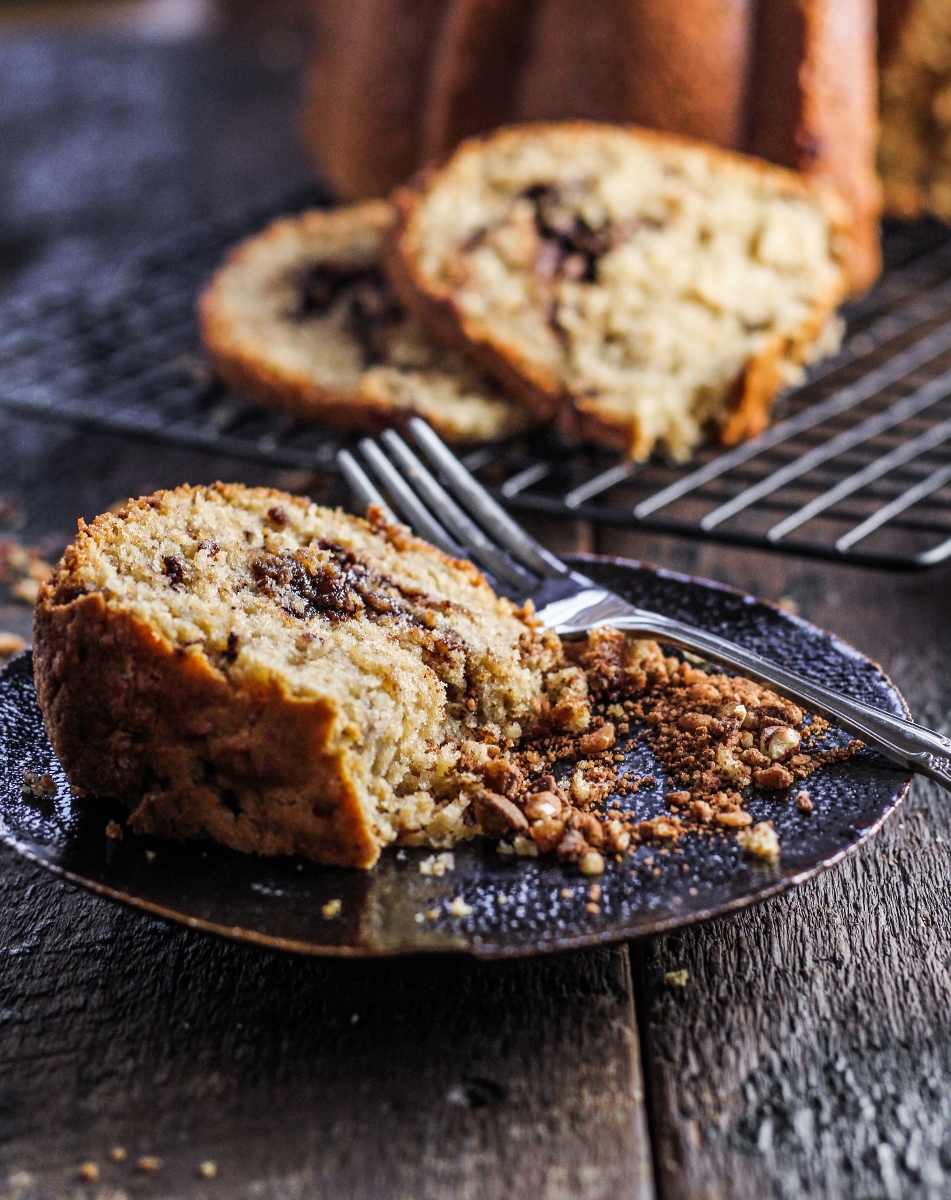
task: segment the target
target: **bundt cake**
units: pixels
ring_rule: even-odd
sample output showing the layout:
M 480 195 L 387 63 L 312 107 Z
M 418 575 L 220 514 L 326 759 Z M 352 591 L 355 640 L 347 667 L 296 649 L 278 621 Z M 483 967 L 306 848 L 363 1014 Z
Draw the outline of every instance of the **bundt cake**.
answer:
M 603 0 L 593 7 L 570 0 L 424 0 L 410 6 L 393 0 L 324 0 L 304 116 L 304 137 L 321 171 L 344 198 L 384 195 L 423 164 L 440 161 L 463 139 L 507 123 L 578 118 L 637 124 L 695 137 L 754 154 L 833 184 L 853 211 L 846 264 L 852 289 L 870 284 L 879 271 L 878 220 L 881 192 L 875 173 L 876 107 L 874 0 Z
M 401 299 L 433 335 L 467 353 L 542 420 L 556 418 L 566 433 L 619 448 L 640 459 L 658 445 L 674 458 L 686 458 L 707 428 L 728 445 L 763 431 L 775 392 L 801 372 L 801 363 L 836 343 L 840 326 L 834 313 L 847 288 L 843 267 L 845 218 L 839 199 L 792 172 L 675 136 L 582 122 L 516 126 L 463 144 L 443 168 L 425 170 L 395 197 L 400 215 L 385 252 L 386 269 Z
M 372 202 L 337 211 L 312 211 L 278 220 L 233 250 L 199 300 L 199 320 L 203 341 L 219 376 L 231 387 L 265 405 L 282 408 L 336 428 L 375 431 L 419 414 L 446 439 L 454 442 L 494 440 L 527 427 L 527 414 L 500 396 L 478 372 L 457 354 L 434 345 L 400 307 L 379 270 L 380 242 L 394 214 L 386 202 Z
M 915 217 L 926 212 L 951 221 L 951 4 L 946 0 L 884 0 L 880 6 L 881 56 L 881 127 L 879 159 L 887 211 L 899 217 Z
M 480 831 L 469 802 L 485 781 L 464 768 L 467 761 L 484 761 L 540 721 L 554 729 L 579 730 L 590 721 L 585 677 L 581 667 L 566 663 L 558 637 L 541 632 L 529 615 L 496 596 L 474 566 L 447 557 L 400 526 L 356 518 L 277 491 L 218 484 L 156 493 L 81 526 L 51 581 L 43 586 L 36 610 L 34 663 L 38 696 L 51 740 L 74 788 L 127 799 L 135 806 L 129 822 L 135 831 L 176 838 L 207 836 L 238 850 L 268 854 L 300 853 L 322 863 L 369 867 L 384 846 L 398 839 L 439 846 Z

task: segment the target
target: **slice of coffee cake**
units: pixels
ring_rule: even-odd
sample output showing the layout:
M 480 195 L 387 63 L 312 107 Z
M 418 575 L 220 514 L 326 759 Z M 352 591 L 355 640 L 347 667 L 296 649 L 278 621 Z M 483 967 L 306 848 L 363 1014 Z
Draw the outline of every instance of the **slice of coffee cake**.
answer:
M 566 663 L 560 641 L 493 591 L 472 564 L 453 560 L 398 526 L 356 518 L 280 492 L 219 484 L 157 493 L 84 525 L 39 598 L 35 622 L 35 669 L 38 694 L 52 742 L 73 787 L 133 802 L 132 829 L 167 837 L 209 836 L 238 850 L 268 854 L 300 853 L 324 863 L 370 867 L 384 845 L 400 840 L 440 846 L 480 832 L 471 802 L 485 780 L 465 765 L 485 759 L 487 746 L 504 748 L 535 728 L 581 729 L 590 719 L 583 669 Z

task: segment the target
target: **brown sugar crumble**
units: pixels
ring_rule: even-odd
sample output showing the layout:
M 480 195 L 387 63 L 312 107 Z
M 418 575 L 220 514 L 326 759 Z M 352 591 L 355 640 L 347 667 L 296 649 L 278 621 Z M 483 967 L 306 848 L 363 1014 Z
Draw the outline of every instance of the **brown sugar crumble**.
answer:
M 9 586 L 11 598 L 22 603 L 31 605 L 35 604 L 42 583 L 46 582 L 53 574 L 53 567 L 43 559 L 41 550 L 34 547 L 23 546 L 16 540 L 4 538 L 0 540 L 0 586 Z
M 590 725 L 580 734 L 559 733 L 526 740 L 516 749 L 491 745 L 483 761 L 468 763 L 478 786 L 472 795 L 473 814 L 486 834 L 499 839 L 502 854 L 553 854 L 589 877 L 601 875 L 608 855 L 620 860 L 641 844 L 656 845 L 664 856 L 686 835 L 734 834 L 746 854 L 762 863 L 775 863 L 780 857 L 779 839 L 771 823 L 755 820 L 746 807 L 754 787 L 786 802 L 795 783 L 801 783 L 823 765 L 850 757 L 863 743 L 820 750 L 816 744 L 829 724 L 759 684 L 664 655 L 657 643 L 633 640 L 607 627 L 566 646 L 567 657 L 585 670 L 592 702 Z M 670 789 L 666 794 L 667 812 L 643 820 L 621 809 L 617 796 L 627 797 L 656 782 L 653 774 L 634 779 L 625 776 L 617 738 L 628 736 L 635 724 L 666 771 Z M 801 789 L 794 798 L 800 813 L 813 810 L 807 793 Z M 589 895 L 587 909 L 594 912 L 599 896 Z M 660 875 L 651 857 L 642 862 Z

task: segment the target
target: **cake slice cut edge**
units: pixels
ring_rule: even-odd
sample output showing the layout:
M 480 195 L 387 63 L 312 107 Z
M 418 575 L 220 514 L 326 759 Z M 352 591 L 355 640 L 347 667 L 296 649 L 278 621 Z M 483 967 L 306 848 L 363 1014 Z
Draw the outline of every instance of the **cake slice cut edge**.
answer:
M 400 299 L 433 336 L 465 353 L 540 420 L 556 420 L 565 434 L 604 444 L 641 460 L 656 448 L 681 461 L 707 436 L 728 445 L 755 436 L 767 426 L 773 400 L 784 386 L 802 380 L 804 364 L 836 347 L 843 331 L 835 310 L 845 297 L 848 209 L 828 188 L 785 169 L 673 135 L 581 121 L 514 127 L 465 142 L 441 168 L 424 170 L 394 197 L 399 216 L 386 241 L 384 267 Z
M 197 306 L 202 339 L 218 376 L 233 390 L 256 401 L 341 430 L 378 431 L 422 416 L 447 440 L 455 442 L 494 441 L 516 433 L 533 424 L 527 413 L 509 402 L 463 356 L 433 344 L 399 305 L 379 270 L 381 242 L 395 214 L 387 202 L 378 201 L 335 210 L 313 210 L 277 220 L 233 249 L 206 287 Z

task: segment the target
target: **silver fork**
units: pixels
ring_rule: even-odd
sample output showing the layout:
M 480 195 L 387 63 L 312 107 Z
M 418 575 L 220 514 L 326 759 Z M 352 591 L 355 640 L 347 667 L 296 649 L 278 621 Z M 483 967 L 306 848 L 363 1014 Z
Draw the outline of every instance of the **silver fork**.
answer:
M 499 592 L 520 603 L 531 599 L 543 624 L 565 637 L 605 625 L 648 636 L 694 653 L 764 683 L 786 697 L 843 728 L 905 768 L 927 776 L 951 791 L 951 739 L 818 684 L 723 638 L 655 612 L 638 608 L 572 569 L 534 540 L 501 508 L 423 420 L 412 418 L 409 428 L 431 471 L 398 434 L 387 430 L 377 442 L 367 437 L 358 444 L 364 466 L 347 450 L 337 454 L 340 466 L 360 503 L 380 505 L 392 520 L 399 518 L 421 536 L 453 556 L 468 558 L 483 569 Z M 385 492 L 397 513 L 386 503 Z

